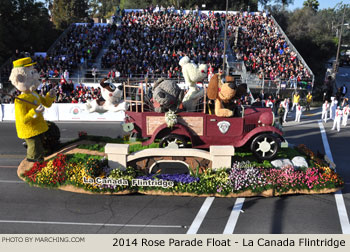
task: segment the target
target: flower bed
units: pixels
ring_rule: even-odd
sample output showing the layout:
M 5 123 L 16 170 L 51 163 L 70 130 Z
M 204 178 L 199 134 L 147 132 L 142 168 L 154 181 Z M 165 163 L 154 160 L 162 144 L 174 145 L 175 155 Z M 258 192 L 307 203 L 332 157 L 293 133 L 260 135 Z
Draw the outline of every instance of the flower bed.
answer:
M 65 155 L 59 154 L 54 158 L 41 164 L 35 163 L 33 167 L 21 175 L 26 181 L 32 185 L 51 188 L 60 188 L 66 190 L 73 190 L 81 192 L 122 194 L 139 192 L 145 194 L 203 196 L 232 197 L 265 196 L 273 196 L 285 194 L 308 193 L 327 193 L 337 191 L 345 184 L 334 170 L 327 166 L 326 162 L 321 159 L 305 146 L 301 145 L 296 150 L 307 157 L 312 167 L 297 169 L 287 166 L 280 169 L 274 168 L 265 168 L 269 165 L 256 166 L 256 163 L 244 162 L 235 162 L 232 168 L 215 170 L 208 169 L 201 173 L 191 171 L 191 174 L 145 174 L 129 166 L 125 171 L 117 169 L 111 169 L 107 167 L 106 159 L 100 156 L 94 156 L 83 154 Z

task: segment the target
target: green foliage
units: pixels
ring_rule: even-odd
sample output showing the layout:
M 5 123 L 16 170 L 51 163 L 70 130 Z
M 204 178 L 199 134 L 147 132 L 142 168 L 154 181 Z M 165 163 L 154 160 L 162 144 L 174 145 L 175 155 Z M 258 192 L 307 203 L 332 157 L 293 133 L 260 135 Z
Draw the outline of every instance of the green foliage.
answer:
M 307 63 L 315 75 L 315 84 L 316 90 L 322 91 L 320 87 L 323 85 L 325 70 L 325 64 L 321 64 L 325 62 L 335 55 L 336 51 L 336 29 L 341 21 L 342 12 L 342 8 L 325 9 L 318 11 L 312 8 L 305 8 L 297 9 L 292 12 L 289 12 L 275 6 L 270 8 L 270 11 L 298 51 Z M 347 11 L 346 18 L 350 19 L 349 11 Z M 348 43 L 345 37 L 344 44 Z
M 152 143 L 149 145 L 144 146 L 141 144 L 133 144 L 129 145 L 129 153 L 131 153 L 142 150 L 150 148 L 159 148 L 159 143 Z
M 313 9 L 315 11 L 317 11 L 319 6 L 319 4 L 318 0 L 305 0 L 303 4 L 304 7 L 307 7 Z
M 297 149 L 293 148 L 281 148 L 277 156 L 277 158 L 285 158 L 292 159 L 296 156 L 303 156 Z
M 94 150 L 102 152 L 104 152 L 105 144 L 106 143 L 114 143 L 125 144 L 129 144 L 129 153 L 131 153 L 145 149 L 152 148 L 159 148 L 159 143 L 152 143 L 149 145 L 143 146 L 141 140 L 143 139 L 137 139 L 137 142 L 132 142 L 128 140 L 121 138 L 116 138 L 106 137 L 96 136 L 86 135 L 84 139 L 97 142 L 99 143 L 94 144 L 84 144 L 78 145 L 78 148 L 85 149 Z
M 77 148 L 84 149 L 92 150 L 102 152 L 104 152 L 105 144 L 81 144 L 77 146 Z
M 78 22 L 85 22 L 89 19 L 87 19 L 88 15 L 88 0 L 54 0 L 52 10 L 52 16 L 53 22 L 55 25 L 57 29 L 63 29 L 67 28 L 70 24 Z
M 93 177 L 97 177 L 98 176 L 102 173 L 103 169 L 103 167 L 107 166 L 107 162 L 106 159 L 98 159 L 91 157 L 90 157 L 85 164 L 85 168 L 88 175 Z
M 92 155 L 80 153 L 76 153 L 74 154 L 69 154 L 67 155 L 67 159 L 69 163 L 85 163 L 87 162 L 89 158 L 91 158 L 99 160 L 101 160 L 105 158 L 102 156 Z
M 14 54 L 15 50 L 32 52 L 35 51 L 46 51 L 56 38 L 58 34 L 52 24 L 47 10 L 42 2 L 31 0 L 1 0 L 0 9 L 0 65 L 6 61 L 10 57 Z
M 89 0 L 90 16 L 94 17 L 103 18 L 108 18 L 113 15 L 117 7 L 120 3 L 120 0 Z
M 199 170 L 200 166 L 198 164 L 195 171 L 192 170 L 194 169 L 189 169 L 190 173 L 190 175 L 194 177 L 198 177 L 199 175 Z

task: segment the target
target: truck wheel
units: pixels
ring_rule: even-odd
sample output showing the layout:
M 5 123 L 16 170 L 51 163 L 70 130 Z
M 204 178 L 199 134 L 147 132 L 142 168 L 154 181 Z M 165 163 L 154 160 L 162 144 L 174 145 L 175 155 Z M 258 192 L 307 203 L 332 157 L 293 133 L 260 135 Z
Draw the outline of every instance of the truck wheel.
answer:
M 270 160 L 274 158 L 277 154 L 279 148 L 279 144 L 278 139 L 274 136 L 270 134 L 262 134 L 257 136 L 256 136 L 252 142 L 250 148 L 253 153 L 258 159 L 265 160 Z
M 167 147 L 174 148 L 184 148 L 188 147 L 187 141 L 185 137 L 181 135 L 174 134 L 170 134 L 170 135 L 163 137 L 160 142 L 159 147 L 163 148 Z

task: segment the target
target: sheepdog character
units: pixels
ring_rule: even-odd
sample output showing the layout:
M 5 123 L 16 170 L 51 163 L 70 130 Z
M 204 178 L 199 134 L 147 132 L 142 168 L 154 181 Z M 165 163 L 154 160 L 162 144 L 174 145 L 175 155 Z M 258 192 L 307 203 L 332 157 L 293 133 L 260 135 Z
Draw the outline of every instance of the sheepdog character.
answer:
M 325 120 L 323 121 L 327 122 L 328 116 L 329 105 L 327 100 L 325 100 L 324 104 L 322 106 L 322 115 L 321 120 Z
M 340 108 L 339 106 L 338 106 L 335 112 L 335 118 L 333 124 L 332 130 L 335 130 L 336 127 L 338 132 L 340 131 L 340 125 L 343 114 L 343 112 Z
M 153 103 L 155 112 L 160 112 L 158 113 L 166 112 L 170 110 L 171 110 L 175 112 L 180 104 L 184 96 L 184 92 L 175 82 L 168 80 L 163 79 L 165 78 L 160 78 L 154 83 L 153 88 Z
M 179 62 L 179 63 L 182 68 L 182 72 L 185 80 L 186 86 L 187 84 L 189 88 L 187 92 L 182 101 L 183 103 L 184 109 L 187 111 L 195 111 L 198 102 L 200 98 L 202 98 L 204 94 L 204 90 L 203 89 L 199 89 L 196 85 L 197 82 L 200 82 L 204 80 L 207 76 L 207 66 L 206 64 L 202 64 L 198 66 L 195 64 L 190 62 L 190 61 L 189 57 L 185 56 L 184 57 L 183 56 Z
M 237 87 L 234 83 L 222 83 L 220 76 L 216 73 L 211 79 L 209 83 L 208 90 L 208 98 L 215 100 L 215 115 L 221 117 L 233 117 L 234 111 L 230 109 L 224 108 L 224 104 L 227 104 L 233 101 L 236 96 L 238 98 L 247 93 L 247 88 L 246 84 L 242 84 Z
M 110 83 L 108 79 L 105 78 L 101 80 L 100 84 L 102 88 L 101 93 L 104 100 L 103 101 L 99 100 L 87 101 L 86 106 L 87 110 L 91 113 L 93 112 L 104 113 L 108 111 L 115 112 L 121 111 L 125 111 L 126 107 L 125 103 L 122 99 L 123 93 L 123 89 L 122 85 L 121 85 L 117 87 L 112 83 Z
M 15 100 L 15 112 L 16 128 L 18 137 L 25 140 L 27 145 L 27 161 L 32 162 L 42 162 L 44 158 L 43 135 L 48 129 L 48 125 L 44 119 L 43 114 L 45 107 L 50 107 L 55 99 L 55 90 L 51 89 L 44 98 L 35 91 L 40 84 L 39 75 L 33 65 L 36 64 L 30 57 L 26 57 L 13 61 L 13 67 L 9 79 L 11 82 L 21 93 Z

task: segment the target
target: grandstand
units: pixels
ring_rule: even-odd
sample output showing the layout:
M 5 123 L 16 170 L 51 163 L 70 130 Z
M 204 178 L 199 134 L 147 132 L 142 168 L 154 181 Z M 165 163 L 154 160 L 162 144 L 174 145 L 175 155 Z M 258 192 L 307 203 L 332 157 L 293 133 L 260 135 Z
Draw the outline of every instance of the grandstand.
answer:
M 73 81 L 75 87 L 80 86 L 98 84 L 97 80 L 108 75 L 116 81 L 121 83 L 127 79 L 143 79 L 147 77 L 150 82 L 159 77 L 176 79 L 179 83 L 183 82 L 179 60 L 182 56 L 187 55 L 196 63 L 203 63 L 210 64 L 215 73 L 222 69 L 224 41 L 225 12 L 213 11 L 180 11 L 169 9 L 165 12 L 145 10 L 127 10 L 119 12 L 119 16 L 114 19 L 117 23 L 109 24 L 71 24 L 46 53 L 38 53 L 32 56 L 38 63 L 38 70 L 45 82 L 41 88 L 45 93 L 50 88 L 56 87 L 62 95 L 59 100 L 69 102 L 79 99 L 76 95 L 80 93 L 84 95 L 88 93 L 91 99 L 98 98 L 98 88 L 66 92 L 65 86 L 69 81 Z M 273 17 L 264 12 L 249 13 L 245 12 L 229 12 L 227 36 L 228 44 L 226 52 L 226 74 L 236 76 L 238 81 L 247 83 L 251 90 L 267 89 L 271 93 L 297 89 L 308 90 L 312 89 L 314 78 L 313 73 L 288 39 Z M 8 77 L 13 57 L 1 67 L 1 82 L 9 87 Z M 64 75 L 65 71 L 69 73 L 69 78 Z

